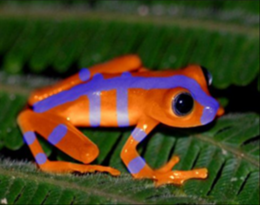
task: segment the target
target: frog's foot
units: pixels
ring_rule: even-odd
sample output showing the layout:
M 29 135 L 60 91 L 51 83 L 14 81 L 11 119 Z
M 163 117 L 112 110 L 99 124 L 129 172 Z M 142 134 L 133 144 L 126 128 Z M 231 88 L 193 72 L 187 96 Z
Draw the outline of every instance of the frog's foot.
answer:
M 119 176 L 121 172 L 113 168 L 109 167 L 102 166 L 98 165 L 93 165 L 77 164 L 68 162 L 58 161 L 47 161 L 43 164 L 38 166 L 40 167 L 40 169 L 47 172 L 58 173 L 65 173 L 78 172 L 82 173 L 99 172 L 106 172 L 114 176 Z
M 202 169 L 197 169 L 186 171 L 170 171 L 165 173 L 155 172 L 154 177 L 155 180 L 155 184 L 157 187 L 165 184 L 169 184 L 182 185 L 186 180 L 195 178 L 200 179 L 204 179 L 208 176 L 207 175 L 208 172 L 206 168 L 200 168 Z
M 179 157 L 177 156 L 175 156 L 171 158 L 171 159 L 167 164 L 156 170 L 154 172 L 153 178 L 155 181 L 156 186 L 158 186 L 166 184 L 172 184 L 179 185 L 183 184 L 186 180 L 194 178 L 203 179 L 207 177 L 207 169 L 203 168 L 201 169 L 197 169 L 186 171 L 172 171 L 172 169 L 179 161 Z

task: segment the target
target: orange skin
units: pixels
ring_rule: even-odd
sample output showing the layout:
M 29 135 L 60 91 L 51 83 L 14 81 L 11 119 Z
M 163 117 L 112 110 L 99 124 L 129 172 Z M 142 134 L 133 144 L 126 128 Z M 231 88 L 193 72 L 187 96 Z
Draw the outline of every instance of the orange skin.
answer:
M 200 66 L 196 65 L 189 66 L 184 69 L 176 71 L 149 71 L 143 67 L 141 61 L 138 56 L 132 55 L 127 55 L 112 60 L 103 64 L 96 65 L 82 72 L 83 74 L 78 73 L 52 86 L 38 90 L 32 93 L 28 102 L 33 108 L 22 111 L 18 117 L 18 123 L 24 135 L 25 141 L 28 145 L 40 169 L 49 172 L 81 172 L 81 173 L 98 171 L 101 172 L 108 172 L 112 175 L 116 176 L 121 173 L 114 168 L 88 164 L 95 159 L 99 153 L 98 147 L 78 130 L 76 127 L 88 127 L 95 126 L 108 127 L 137 126 L 123 148 L 121 153 L 121 157 L 124 163 L 128 168 L 134 178 L 149 178 L 154 180 L 157 186 L 165 184 L 182 184 L 185 180 L 193 178 L 199 178 L 203 179 L 207 177 L 207 169 L 203 168 L 189 171 L 172 171 L 172 167 L 180 160 L 175 156 L 165 165 L 159 169 L 154 170 L 141 158 L 136 150 L 137 145 L 160 123 L 175 127 L 192 127 L 202 125 L 201 118 L 203 112 L 204 106 L 196 100 L 194 100 L 193 110 L 185 116 L 179 116 L 172 110 L 172 103 L 176 96 L 184 92 L 189 93 L 190 91 L 186 88 L 179 86 L 172 88 L 158 88 L 146 89 L 136 87 L 132 87 L 127 90 L 127 98 L 121 98 L 126 104 L 120 105 L 121 101 L 117 101 L 117 90 L 113 89 L 102 90 L 98 92 L 93 90 L 90 95 L 80 95 L 75 98 L 74 90 L 68 99 L 63 93 L 69 92 L 84 84 L 89 85 L 100 75 L 105 82 L 112 82 L 108 87 L 119 78 L 126 71 L 131 78 L 140 78 L 149 79 L 159 77 L 165 77 L 182 75 L 196 81 L 205 95 L 210 96 L 207 86 L 206 80 Z M 84 164 L 77 164 L 69 162 L 57 161 L 49 161 L 37 139 L 35 131 L 55 146 L 73 158 Z M 215 111 L 214 116 L 223 114 L 223 108 L 220 107 Z M 124 109 L 127 104 L 127 116 L 125 112 L 118 113 L 120 108 Z M 97 112 L 100 116 L 98 119 L 94 110 L 98 107 Z M 48 101 L 49 99 L 51 103 L 44 103 Z M 60 93 L 62 97 L 57 97 Z M 57 106 L 54 101 L 58 101 Z M 147 86 L 145 83 L 141 86 Z M 124 86 L 118 85 L 119 88 Z

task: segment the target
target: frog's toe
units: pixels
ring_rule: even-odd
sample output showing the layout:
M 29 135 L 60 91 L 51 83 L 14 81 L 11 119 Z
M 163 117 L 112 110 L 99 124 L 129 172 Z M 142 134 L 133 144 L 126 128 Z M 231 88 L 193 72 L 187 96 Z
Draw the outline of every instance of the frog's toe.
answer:
M 112 175 L 113 176 L 118 176 L 120 175 L 120 171 L 111 167 L 109 167 L 98 165 L 81 165 L 85 167 L 81 170 L 82 173 L 87 172 L 106 172 Z
M 166 163 L 168 164 L 166 164 L 160 168 L 155 171 L 158 172 L 163 173 L 171 171 L 174 166 L 180 161 L 180 158 L 178 156 L 174 156 Z
M 156 180 L 155 183 L 156 186 L 160 186 L 166 184 L 182 185 L 186 180 L 193 179 L 203 179 L 207 178 L 208 172 L 209 171 L 205 168 L 200 168 L 202 169 L 197 169 L 186 171 L 170 171 L 166 173 L 157 173 L 155 179 Z
M 119 170 L 109 167 L 109 170 L 106 172 L 108 172 L 113 176 L 119 176 L 121 173 Z

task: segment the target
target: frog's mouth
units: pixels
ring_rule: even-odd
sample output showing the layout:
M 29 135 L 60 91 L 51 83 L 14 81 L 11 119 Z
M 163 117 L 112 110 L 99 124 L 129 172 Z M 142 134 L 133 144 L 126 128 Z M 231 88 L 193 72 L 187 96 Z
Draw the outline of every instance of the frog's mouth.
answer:
M 225 111 L 223 107 L 221 106 L 220 106 L 217 112 L 217 116 L 219 117 L 223 115 L 224 115 Z

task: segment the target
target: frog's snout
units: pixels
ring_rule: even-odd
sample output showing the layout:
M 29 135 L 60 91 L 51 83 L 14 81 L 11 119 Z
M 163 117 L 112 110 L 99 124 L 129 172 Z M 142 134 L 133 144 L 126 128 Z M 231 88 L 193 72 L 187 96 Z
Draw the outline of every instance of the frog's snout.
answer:
M 201 124 L 204 125 L 210 123 L 215 118 L 216 114 L 216 111 L 218 110 L 211 108 L 213 107 L 208 106 L 206 107 L 204 107 L 202 116 L 201 117 Z
M 202 115 L 200 120 L 202 125 L 208 124 L 209 123 L 215 119 L 217 117 L 222 116 L 225 112 L 224 108 L 221 106 L 219 102 L 214 99 L 215 100 L 212 100 L 204 107 Z

